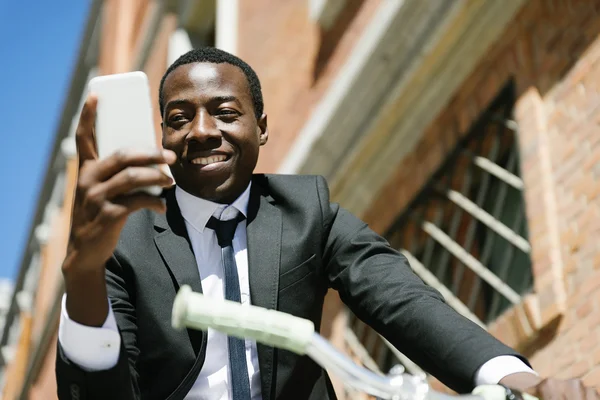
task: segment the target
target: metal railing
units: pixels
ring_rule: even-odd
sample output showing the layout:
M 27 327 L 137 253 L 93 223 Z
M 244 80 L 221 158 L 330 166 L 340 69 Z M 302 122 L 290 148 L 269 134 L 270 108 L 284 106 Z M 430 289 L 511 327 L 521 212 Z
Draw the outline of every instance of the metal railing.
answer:
M 400 250 L 407 258 L 414 272 L 426 283 L 439 291 L 449 305 L 461 314 L 484 328 L 508 308 L 521 302 L 521 296 L 530 290 L 533 282 L 523 194 L 524 185 L 520 175 L 518 147 L 518 126 L 512 119 L 513 102 L 512 87 L 507 87 L 449 155 L 443 164 L 398 218 L 386 235 L 392 246 Z M 401 364 L 412 374 L 424 373 L 415 364 L 353 315 L 349 315 L 345 342 L 348 352 L 365 367 L 375 371 L 385 371 L 394 364 Z

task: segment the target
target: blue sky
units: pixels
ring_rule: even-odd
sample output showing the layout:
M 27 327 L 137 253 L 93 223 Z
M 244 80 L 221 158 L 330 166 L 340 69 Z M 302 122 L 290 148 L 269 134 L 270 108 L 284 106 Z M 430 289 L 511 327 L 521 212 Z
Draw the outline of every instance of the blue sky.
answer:
M 49 153 L 62 107 L 90 4 L 90 0 L 39 0 L 24 2 L 0 0 L 0 88 L 0 117 L 2 121 L 1 134 L 4 153 L 0 160 L 0 172 L 5 195 L 1 201 L 0 218 L 2 225 L 0 236 L 0 278 L 15 278 L 34 212 L 37 196 L 48 160 Z

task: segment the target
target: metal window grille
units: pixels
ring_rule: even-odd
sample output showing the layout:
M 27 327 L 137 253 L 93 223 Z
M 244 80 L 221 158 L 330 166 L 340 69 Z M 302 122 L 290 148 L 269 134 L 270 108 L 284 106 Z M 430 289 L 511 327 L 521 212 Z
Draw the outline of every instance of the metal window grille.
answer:
M 518 128 L 512 117 L 514 101 L 513 87 L 509 85 L 482 115 L 420 192 L 398 218 L 386 236 L 391 245 L 405 254 L 415 272 L 423 281 L 439 290 L 453 308 L 484 328 L 509 307 L 520 302 L 522 295 L 532 288 L 532 271 L 518 150 Z M 423 373 L 420 369 L 375 332 L 349 312 L 345 341 L 348 351 L 355 359 L 373 370 L 387 372 L 394 364 L 402 364 L 410 373 Z

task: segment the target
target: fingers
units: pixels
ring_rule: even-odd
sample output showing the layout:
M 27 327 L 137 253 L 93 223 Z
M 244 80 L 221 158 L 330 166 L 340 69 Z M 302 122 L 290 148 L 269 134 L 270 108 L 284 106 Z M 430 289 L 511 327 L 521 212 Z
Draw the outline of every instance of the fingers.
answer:
M 535 395 L 542 399 L 555 400 L 559 400 L 560 398 L 553 387 L 552 382 L 546 379 L 538 385 Z
M 118 198 L 112 202 L 107 201 L 103 203 L 96 214 L 97 227 L 108 227 L 124 223 L 128 215 L 143 208 L 149 209 L 163 214 L 166 210 L 166 206 L 160 198 L 143 193 L 136 193 Z
M 105 193 L 105 199 L 111 199 L 116 197 L 144 187 L 153 186 L 160 186 L 165 187 L 169 186 L 173 183 L 172 179 L 157 168 L 141 167 L 129 167 L 118 173 L 109 180 L 99 184 L 95 190 Z
M 600 398 L 600 394 L 597 389 L 589 388 L 587 388 L 586 391 L 586 400 L 599 400 Z
M 572 379 L 567 381 L 568 387 L 568 395 L 564 395 L 564 399 L 570 399 L 577 400 L 575 399 L 586 400 L 586 389 L 581 380 L 577 379 Z
M 172 151 L 166 150 L 145 151 L 133 150 L 122 150 L 99 162 L 94 174 L 94 179 L 98 181 L 103 181 L 108 179 L 129 167 L 140 167 L 161 164 L 173 164 L 176 160 L 176 156 Z
M 535 395 L 544 400 L 596 400 L 600 399 L 597 391 L 591 388 L 586 388 L 582 381 L 579 379 L 564 380 L 550 379 L 544 379 L 536 388 L 534 395 Z
M 94 184 L 89 187 L 85 187 L 80 180 L 76 197 L 80 199 L 82 214 L 74 212 L 74 218 L 79 215 L 88 220 L 93 220 L 99 215 L 102 222 L 108 224 L 112 220 L 117 220 L 133 211 L 126 209 L 119 209 L 112 206 L 127 205 L 130 197 L 137 199 L 142 194 L 142 199 L 149 198 L 154 199 L 149 204 L 151 208 L 159 212 L 163 211 L 162 201 L 158 197 L 143 193 L 131 193 L 139 189 L 150 186 L 167 186 L 173 183 L 172 179 L 157 168 L 143 167 L 129 167 L 120 172 L 107 181 Z M 137 205 L 140 200 L 131 200 Z M 135 210 L 140 208 L 136 206 Z
M 91 93 L 87 98 L 82 110 L 76 132 L 76 145 L 79 158 L 79 162 L 80 168 L 87 160 L 92 160 L 97 158 L 97 154 L 94 136 L 94 128 L 96 116 L 97 97 Z
M 568 394 L 564 393 L 563 398 L 571 400 L 571 399 L 576 400 L 580 399 L 585 400 L 596 400 L 600 399 L 600 396 L 597 391 L 593 388 L 587 387 L 581 379 L 572 379 L 566 381 Z
M 127 214 L 129 214 L 144 208 L 152 210 L 163 214 L 166 210 L 166 206 L 162 199 L 154 196 L 143 193 L 138 193 L 126 196 L 125 196 L 114 201 L 115 204 L 119 204 L 127 209 Z

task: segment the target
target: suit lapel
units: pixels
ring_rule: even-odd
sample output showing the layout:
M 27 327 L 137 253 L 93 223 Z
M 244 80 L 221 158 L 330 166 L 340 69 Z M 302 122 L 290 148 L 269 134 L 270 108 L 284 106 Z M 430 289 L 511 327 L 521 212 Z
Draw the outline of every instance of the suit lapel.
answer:
M 183 285 L 187 284 L 196 292 L 202 293 L 201 279 L 199 273 L 196 261 L 187 232 L 184 221 L 176 201 L 174 188 L 165 192 L 167 204 L 167 210 L 166 214 L 155 214 L 155 227 L 156 233 L 154 239 L 156 245 L 175 281 L 177 290 Z M 201 330 L 188 330 L 192 345 L 197 355 L 206 344 L 206 337 Z
M 273 204 L 274 200 L 269 196 L 266 186 L 266 178 L 262 177 L 258 178 L 255 177 L 251 191 L 248 210 L 247 237 L 249 273 L 251 300 L 253 305 L 270 309 L 277 309 L 282 224 L 281 211 Z M 258 354 L 262 385 L 262 396 L 264 400 L 270 400 L 275 371 L 274 348 L 258 344 Z
M 166 195 L 167 205 L 167 210 L 166 214 L 156 214 L 155 225 L 158 229 L 154 239 L 157 247 L 174 277 L 179 287 L 185 284 L 190 285 L 195 292 L 202 292 L 201 281 L 196 261 L 187 232 L 184 221 L 176 201 L 174 190 L 169 190 Z

